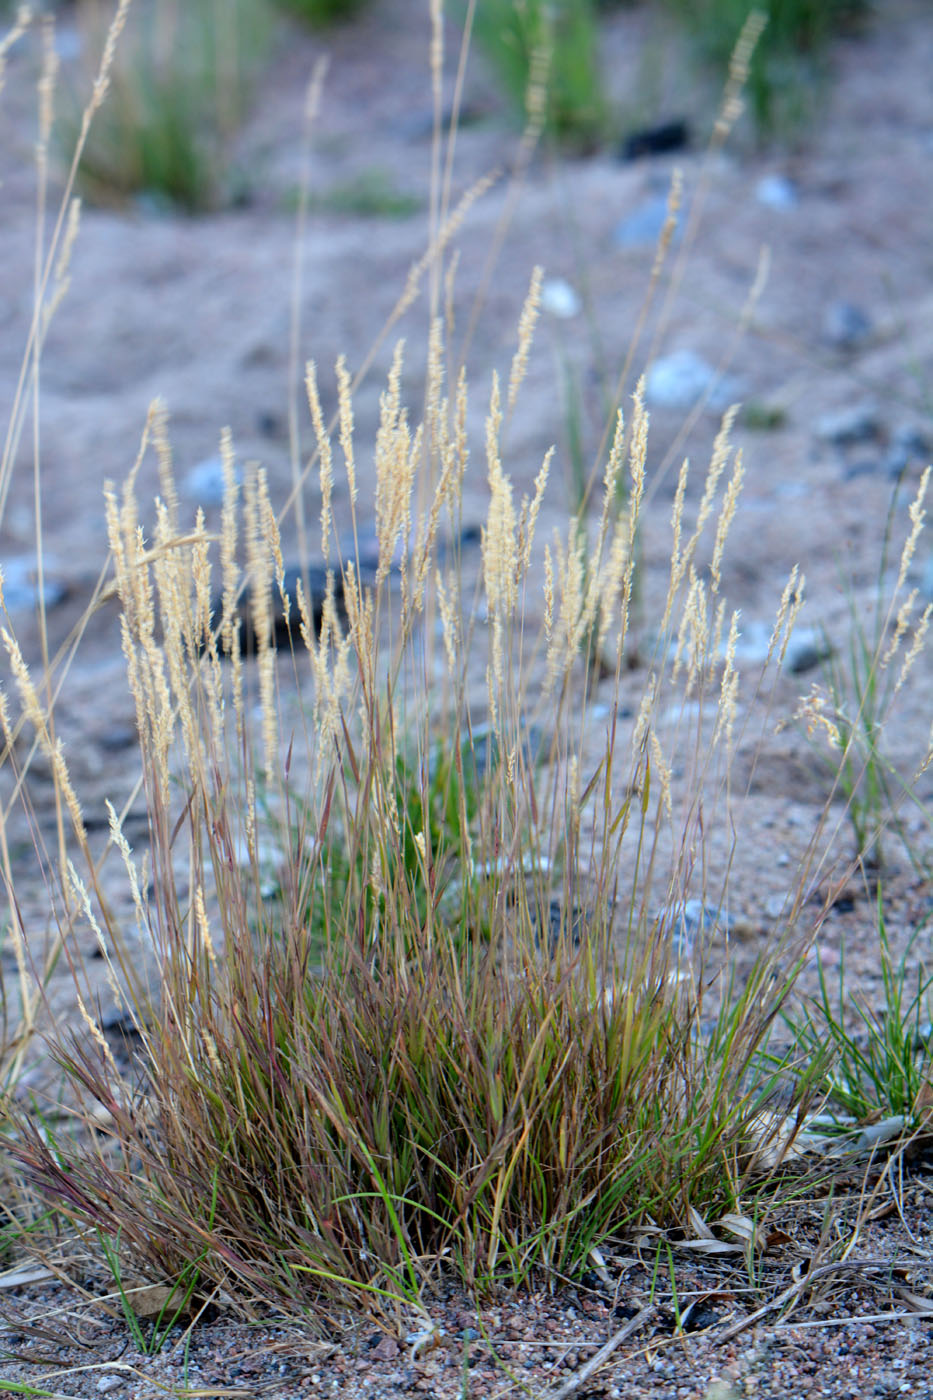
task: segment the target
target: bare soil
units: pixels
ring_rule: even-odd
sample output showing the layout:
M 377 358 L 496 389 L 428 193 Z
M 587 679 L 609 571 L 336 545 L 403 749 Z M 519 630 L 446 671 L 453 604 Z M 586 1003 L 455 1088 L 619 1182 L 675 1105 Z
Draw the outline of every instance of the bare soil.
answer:
M 831 52 L 832 78 L 815 123 L 791 145 L 757 146 L 744 131 L 714 159 L 703 154 L 711 114 L 701 87 L 641 10 L 612 13 L 603 52 L 611 96 L 629 114 L 647 56 L 663 54 L 651 118 L 689 114 L 698 137 L 688 151 L 625 163 L 610 149 L 579 159 L 534 158 L 516 201 L 504 179 L 472 209 L 459 241 L 455 339 L 470 367 L 473 459 L 464 497 L 465 524 L 481 524 L 487 512 L 482 423 L 492 370 L 506 377 L 532 265 L 575 288 L 582 310 L 566 320 L 544 312 L 523 393 L 508 429 L 504 459 L 519 492 L 529 489 L 547 447 L 557 442 L 557 466 L 540 528 L 565 523 L 572 496 L 560 365 L 571 365 L 579 385 L 585 455 L 591 460 L 643 300 L 653 257 L 652 243 L 620 247 L 613 233 L 622 220 L 667 188 L 675 163 L 684 173 L 688 252 L 664 319 L 653 313 L 624 394 L 651 358 L 688 349 L 725 372 L 743 402 L 776 411 L 767 431 L 740 418 L 734 437 L 744 454 L 746 479 L 723 582 L 749 642 L 769 630 L 791 565 L 808 578 L 803 627 L 822 628 L 841 655 L 849 644 L 851 607 L 869 628 L 899 443 L 908 441 L 885 581 L 890 586 L 933 427 L 933 289 L 929 230 L 933 176 L 933 21 L 924 0 L 891 0 L 862 35 L 840 39 Z M 328 408 L 335 404 L 333 361 L 364 362 L 425 244 L 432 151 L 426 15 L 403 0 L 377 0 L 358 21 L 323 42 L 294 29 L 265 82 L 236 152 L 251 191 L 243 206 L 193 220 L 140 202 L 125 210 L 85 209 L 67 296 L 54 320 L 43 357 L 41 405 L 42 530 L 47 572 L 62 598 L 48 613 L 53 655 L 85 611 L 106 556 L 101 487 L 130 470 L 150 400 L 167 401 L 183 508 L 217 521 L 217 502 L 198 501 L 188 473 L 216 453 L 220 427 L 231 426 L 240 460 L 261 459 L 280 503 L 292 494 L 289 405 L 297 403 L 302 463 L 313 445 L 300 385 L 305 359 L 317 361 Z M 783 1289 L 836 1216 L 797 1221 L 750 1302 L 739 1269 L 677 1264 L 681 1306 L 693 1290 L 709 1298 L 708 1337 L 672 1337 L 669 1277 L 654 1288 L 659 1309 L 576 1394 L 677 1396 L 930 1394 L 928 1325 L 896 1296 L 897 1286 L 925 1294 L 928 1282 L 891 1269 L 929 1268 L 928 1187 L 921 1171 L 887 1225 L 867 1228 L 859 1245 L 860 1273 L 815 1291 L 787 1324 L 771 1315 L 724 1342 L 728 1326 Z M 222 1319 L 194 1333 L 187 1379 L 205 1394 L 502 1395 L 519 1384 L 557 1390 L 622 1323 L 613 1309 L 650 1300 L 652 1281 L 635 1255 L 609 1263 L 616 1285 L 496 1304 L 481 1314 L 488 1341 L 447 1344 L 478 1321 L 462 1299 L 437 1305 L 447 1340 L 423 1354 L 400 1336 L 375 1340 L 338 1324 L 322 1344 L 280 1329 L 256 1335 Z M 818 671 L 783 674 L 768 707 L 751 696 L 760 659 L 751 647 L 736 770 L 736 824 L 707 825 L 710 889 L 728 869 L 732 953 L 746 963 L 773 937 L 828 796 L 825 766 L 789 720 Z M 104 844 L 107 797 L 120 806 L 133 792 L 139 760 L 114 607 L 96 611 L 63 678 L 56 719 L 89 827 Z M 35 226 L 35 47 L 13 53 L 1 107 L 0 396 L 4 421 L 13 402 L 32 309 Z M 58 1382 L 69 1396 L 93 1396 L 116 1384 L 141 1400 L 157 1393 L 148 1380 L 183 1381 L 181 1352 L 154 1361 L 126 1353 L 120 1325 L 61 1318 L 44 1344 L 26 1326 L 56 1304 L 36 1288 L 21 1293 L 21 1343 L 2 1335 L 0 1349 L 33 1359 L 0 1362 L 0 1377 L 11 1381 L 87 1364 Z M 644 544 L 642 634 L 650 640 L 651 604 L 666 588 L 671 497 L 681 457 L 705 463 L 719 413 L 702 409 L 684 434 L 685 409 L 653 406 Z M 874 902 L 856 874 L 836 900 L 828 867 L 814 870 L 797 919 L 817 955 L 834 968 L 844 950 L 851 985 L 877 1002 L 880 972 Z M 916 935 L 913 957 L 930 959 L 930 775 L 920 775 L 901 814 L 909 845 L 890 839 L 883 883 L 889 932 L 896 950 Z M 454 169 L 455 197 L 517 151 L 502 102 L 477 61 L 470 73 Z M 931 658 L 922 655 L 884 736 L 885 751 L 908 777 L 929 743 Z M 312 189 L 320 194 L 303 240 L 297 285 L 294 197 L 301 174 L 302 103 L 309 71 L 325 46 L 331 61 L 312 145 Z M 0 531 L 3 564 L 36 556 L 30 432 L 22 440 Z M 48 893 L 35 872 L 31 833 L 10 816 L 18 906 L 39 951 L 50 930 Z M 419 207 L 406 217 L 338 212 L 336 195 L 372 172 Z M 355 401 L 360 462 L 373 436 L 394 335 L 380 343 Z M 407 338 L 405 393 L 418 412 L 428 320 L 423 296 L 397 328 Z M 831 442 L 818 429 L 828 414 L 865 409 L 872 425 L 857 442 Z M 35 817 L 47 842 L 55 840 L 53 790 L 37 761 L 29 776 Z M 832 333 L 840 302 L 864 310 L 867 327 L 846 346 Z M 793 208 L 762 203 L 759 182 L 774 175 L 793 182 Z M 851 841 L 842 804 L 834 805 L 839 834 L 835 884 L 846 883 Z M 42 658 L 29 607 L 10 616 L 31 662 Z M 766 245 L 770 276 L 739 337 L 735 334 Z M 146 814 L 137 800 L 125 827 L 135 845 L 146 842 Z M 72 982 L 65 968 L 52 983 L 51 1004 L 67 1012 Z M 303 510 L 312 523 L 320 505 L 313 475 L 303 484 Z M 922 590 L 931 552 L 921 543 L 909 577 Z M 144 502 L 158 492 L 154 463 L 144 464 L 138 494 Z M 129 904 L 117 870 L 107 888 L 118 911 Z M 295 306 L 300 310 L 297 363 L 289 355 Z M 283 523 L 289 549 L 299 534 L 293 509 Z M 635 709 L 645 672 L 627 680 Z M 690 775 L 675 763 L 675 793 Z

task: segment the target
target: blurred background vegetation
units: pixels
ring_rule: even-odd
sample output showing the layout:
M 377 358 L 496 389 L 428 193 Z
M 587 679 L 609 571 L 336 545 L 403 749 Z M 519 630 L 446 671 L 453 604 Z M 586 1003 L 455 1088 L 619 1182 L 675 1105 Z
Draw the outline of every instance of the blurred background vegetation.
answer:
M 140 193 L 194 213 L 234 203 L 243 191 L 233 155 L 235 134 L 248 111 L 267 64 L 294 24 L 309 26 L 324 37 L 378 14 L 379 0 L 134 0 L 114 71 L 112 97 L 97 118 L 81 164 L 80 181 L 85 198 L 116 204 Z M 658 86 L 647 69 L 662 67 L 673 44 L 684 51 L 692 115 L 700 104 L 712 119 L 737 37 L 754 5 L 748 0 L 475 0 L 453 0 L 448 12 L 462 24 L 470 22 L 478 60 L 517 125 L 526 119 L 530 90 L 543 95 L 544 138 L 572 155 L 623 142 L 633 129 L 684 113 L 656 111 L 646 98 Z M 752 138 L 760 143 L 798 141 L 817 113 L 828 75 L 831 43 L 836 36 L 854 32 L 870 20 L 871 0 L 758 0 L 767 23 L 753 56 L 747 85 Z M 48 1 L 55 9 L 75 11 L 84 80 L 75 82 L 58 123 L 63 159 L 74 146 L 78 121 L 114 5 L 112 0 Z M 641 59 L 644 73 L 634 97 L 613 91 L 612 75 L 606 72 L 601 29 L 619 9 L 640 10 L 656 30 Z

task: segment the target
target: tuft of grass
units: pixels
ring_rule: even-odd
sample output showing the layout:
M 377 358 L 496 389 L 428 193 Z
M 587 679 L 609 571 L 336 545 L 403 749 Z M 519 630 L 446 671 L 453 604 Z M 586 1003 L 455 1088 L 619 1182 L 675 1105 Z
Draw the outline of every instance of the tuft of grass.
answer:
M 740 419 L 742 425 L 750 430 L 758 432 L 768 432 L 777 430 L 785 425 L 787 414 L 785 408 L 778 404 L 772 404 L 762 400 L 752 399 L 743 404 Z
M 418 197 L 399 188 L 385 170 L 373 168 L 361 172 L 347 181 L 333 185 L 329 189 L 312 194 L 309 201 L 310 211 L 350 215 L 366 218 L 375 217 L 402 219 L 410 217 L 421 210 L 422 202 Z
M 232 198 L 231 155 L 233 140 L 250 104 L 258 71 L 269 48 L 272 32 L 270 12 L 266 0 L 156 0 L 151 4 L 130 4 L 110 75 L 108 95 L 85 138 L 78 169 L 78 185 L 85 198 L 100 204 L 120 204 L 141 194 L 194 213 L 214 208 Z M 93 3 L 81 10 L 85 47 L 94 65 L 102 51 L 112 8 Z M 58 142 L 69 160 L 81 129 L 84 94 L 76 92 L 57 120 Z
M 614 655 L 617 712 L 635 564 L 631 549 L 644 482 L 647 422 L 640 391 L 633 407 L 626 520 L 616 521 L 625 434 L 620 418 L 606 464 L 598 528 L 585 557 L 577 522 L 536 554 L 535 525 L 548 479 L 545 463 L 532 496 L 516 507 L 497 445 L 502 413 L 494 384 L 485 432 L 490 496 L 483 546 L 488 737 L 483 764 L 472 739 L 450 745 L 439 762 L 435 734 L 476 730 L 466 684 L 474 658 L 461 573 L 437 555 L 438 521 L 457 515 L 468 445 L 461 428 L 465 383 L 447 400 L 438 322 L 426 421 L 413 429 L 400 405 L 401 349 L 389 376 L 374 455 L 380 562 L 372 589 L 361 587 L 354 559 L 343 564 L 344 631 L 329 588 L 319 630 L 298 593 L 303 648 L 282 661 L 310 672 L 310 713 L 282 733 L 269 603 L 280 570 L 276 522 L 261 474 L 247 477 L 243 520 L 258 654 L 248 667 L 238 652 L 235 475 L 228 441 L 221 616 L 211 617 L 210 545 L 201 520 L 184 530 L 171 505 L 157 504 L 152 532 L 142 529 L 133 490 L 109 494 L 108 515 L 150 820 L 152 895 L 148 898 L 114 814 L 111 837 L 126 861 L 142 935 L 158 957 L 157 999 L 125 996 L 141 1037 L 137 1089 L 116 1064 L 86 1007 L 83 1034 L 55 1051 L 73 1092 L 83 1099 L 84 1136 L 53 1140 L 24 1121 L 11 1151 L 37 1190 L 67 1218 L 114 1241 L 147 1276 L 294 1309 L 351 1300 L 385 1308 L 420 1304 L 428 1282 L 448 1273 L 475 1290 L 575 1270 L 604 1238 L 646 1219 L 673 1224 L 736 1206 L 763 1152 L 762 1130 L 789 1069 L 762 1057 L 793 975 L 765 962 L 741 992 L 728 992 L 671 935 L 691 874 L 700 803 L 676 811 L 654 710 L 680 686 L 713 700 L 713 729 L 691 738 L 701 787 L 729 747 L 735 710 L 734 668 L 717 660 L 725 614 L 692 565 L 729 453 L 723 426 L 694 528 L 678 512 L 661 661 L 627 741 L 612 727 L 585 783 L 578 724 L 596 680 L 580 661 L 581 639 L 598 627 L 602 654 Z M 321 454 L 322 544 L 330 551 L 333 459 L 312 371 L 308 391 Z M 274 905 L 263 898 L 261 853 L 269 810 L 289 834 Z M 528 757 L 522 717 L 548 713 L 553 740 L 538 769 Z M 348 385 L 337 369 L 350 502 L 357 471 Z M 527 635 L 526 598 L 544 576 L 542 646 Z M 419 620 L 430 607 L 441 621 L 437 666 Z M 736 494 L 725 491 L 716 525 L 716 554 L 724 544 Z M 421 467 L 437 485 L 409 524 Z M 148 426 L 165 473 L 169 452 L 158 411 Z M 400 594 L 388 588 L 399 547 L 403 556 Z M 524 368 L 519 350 L 509 400 Z
M 910 525 L 902 547 L 896 581 L 889 600 L 885 601 L 889 555 L 898 497 L 895 490 L 888 513 L 872 611 L 871 628 L 867 627 L 851 586 L 847 589 L 849 626 L 845 650 L 837 651 L 827 637 L 824 686 L 815 685 L 797 710 L 834 778 L 834 792 L 842 797 L 853 834 L 855 859 L 873 871 L 882 869 L 884 832 L 902 832 L 899 811 L 905 802 L 915 801 L 912 782 L 901 774 L 884 751 L 883 735 L 901 690 L 924 647 L 933 605 L 918 610 L 918 589 L 907 587 L 908 574 L 925 523 L 924 503 L 931 473 L 926 469 L 908 513 Z M 929 750 L 916 758 L 918 776 L 930 764 Z
M 837 984 L 833 991 L 821 963 L 818 998 L 791 1029 L 805 1057 L 831 1051 L 831 1062 L 819 1085 L 830 1113 L 838 1115 L 842 1127 L 892 1119 L 902 1119 L 902 1132 L 909 1136 L 928 1128 L 933 1108 L 933 1026 L 931 1022 L 933 976 L 916 956 L 916 944 L 922 930 L 917 927 L 900 957 L 895 961 L 888 936 L 879 884 L 876 917 L 884 998 L 880 1007 L 871 1007 L 846 978 L 844 959 L 840 959 Z
M 324 599 L 286 590 L 277 515 L 262 470 L 246 472 L 241 499 L 231 435 L 221 438 L 227 491 L 219 539 L 180 516 L 165 410 L 152 405 L 139 455 L 157 458 L 162 493 L 146 515 L 136 497 L 137 470 L 106 494 L 107 525 L 149 825 L 148 851 L 135 858 L 112 810 L 109 849 L 122 858 L 137 925 L 134 953 L 111 911 L 54 723 L 52 662 L 37 687 L 11 627 L 0 633 L 14 683 L 0 710 L 7 763 L 23 730 L 50 766 L 58 800 L 58 849 L 36 851 L 63 940 L 78 922 L 92 931 L 115 998 L 139 1033 L 133 1067 L 117 1064 L 73 956 L 78 1024 L 52 1034 L 73 1128 L 10 1109 L 6 1157 L 60 1219 L 96 1237 L 136 1344 L 157 1351 L 180 1310 L 222 1292 L 247 1317 L 269 1305 L 295 1314 L 348 1302 L 388 1312 L 428 1308 L 431 1284 L 452 1278 L 477 1291 L 575 1272 L 604 1240 L 643 1223 L 688 1227 L 756 1195 L 764 1168 L 787 1153 L 825 1061 L 808 1071 L 768 1046 L 799 971 L 798 951 L 781 938 L 738 986 L 713 920 L 688 947 L 684 904 L 691 893 L 720 910 L 728 893 L 707 874 L 705 837 L 728 793 L 739 725 L 738 616 L 721 593 L 723 556 L 742 478 L 726 415 L 696 500 L 683 465 L 671 514 L 670 573 L 640 698 L 625 691 L 649 430 L 641 385 L 628 416 L 612 414 L 587 498 L 545 542 L 538 535 L 551 458 L 519 501 L 501 443 L 527 364 L 541 274 L 534 273 L 506 392 L 493 379 L 482 443 L 470 440 L 467 376 L 449 350 L 452 328 L 440 313 L 431 318 L 421 421 L 403 394 L 403 346 L 392 357 L 374 444 L 356 441 L 350 373 L 338 360 L 336 423 L 325 423 L 315 365 L 305 375 L 319 471 Z M 441 541 L 462 520 L 465 471 L 485 451 L 488 505 L 477 577 Z M 346 501 L 354 538 L 361 538 L 360 498 L 373 504 L 380 558 L 373 576 L 337 553 L 333 502 Z M 409 307 L 430 270 L 438 314 L 450 239 L 446 226 L 409 279 L 399 305 Z M 133 1304 L 130 1268 L 169 1289 L 149 1331 Z M 781 656 L 801 597 L 793 576 L 780 605 L 768 659 Z M 294 641 L 275 650 L 272 600 L 278 588 Z M 18 916 L 13 868 L 0 822 L 0 858 L 11 910 Z M 254 646 L 240 651 L 246 581 Z M 335 492 L 335 433 L 347 490 Z M 142 947 L 156 964 L 149 982 L 136 964 Z
M 605 135 L 608 109 L 599 62 L 599 20 L 593 0 L 528 0 L 520 6 L 509 0 L 478 0 L 473 15 L 473 33 L 514 112 L 523 118 L 539 105 L 543 110 L 544 130 L 559 141 L 586 149 L 600 142 Z
M 765 30 L 751 57 L 748 78 L 749 101 L 756 128 L 761 136 L 800 129 L 812 116 L 830 42 L 840 33 L 863 21 L 871 12 L 870 0 L 761 0 L 755 7 L 766 20 Z M 748 17 L 750 7 L 746 0 L 667 0 L 668 4 L 687 29 L 701 56 L 713 67 L 718 82 L 723 80 L 737 36 Z
M 313 27 L 327 27 L 335 24 L 347 22 L 363 9 L 368 0 L 275 0 L 276 4 L 283 10 Z

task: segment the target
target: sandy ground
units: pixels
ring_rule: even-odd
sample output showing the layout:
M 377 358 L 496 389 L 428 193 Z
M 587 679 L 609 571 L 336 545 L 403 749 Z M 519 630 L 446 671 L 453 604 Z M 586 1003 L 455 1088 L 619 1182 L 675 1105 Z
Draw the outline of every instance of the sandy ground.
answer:
M 933 436 L 930 221 L 933 168 L 933 21 L 921 0 L 893 0 L 865 35 L 841 39 L 832 52 L 833 81 L 814 127 L 791 146 L 757 148 L 742 130 L 722 154 L 703 155 L 711 118 L 702 93 L 641 12 L 620 11 L 608 21 L 604 60 L 612 99 L 628 113 L 648 56 L 663 53 L 646 119 L 688 114 L 696 126 L 693 146 L 676 154 L 624 163 L 612 149 L 572 161 L 535 156 L 516 198 L 504 179 L 471 210 L 458 243 L 454 344 L 470 366 L 473 464 L 463 492 L 466 524 L 484 520 L 483 419 L 492 370 L 506 376 L 532 265 L 572 292 L 574 315 L 544 314 L 504 454 L 518 491 L 528 490 L 548 446 L 558 445 L 541 531 L 566 521 L 572 494 L 560 367 L 571 365 L 579 387 L 585 458 L 597 451 L 606 399 L 625 360 L 653 258 L 653 238 L 619 237 L 620 225 L 664 196 L 675 164 L 683 170 L 687 229 L 683 255 L 635 356 L 625 395 L 646 365 L 685 351 L 724 371 L 711 399 L 752 405 L 735 430 L 747 476 L 724 571 L 724 590 L 742 615 L 746 696 L 742 703 L 734 825 L 707 823 L 710 889 L 730 866 L 731 947 L 742 965 L 772 937 L 825 804 L 828 783 L 820 760 L 787 722 L 818 671 L 784 669 L 767 709 L 752 696 L 762 645 L 792 564 L 808 576 L 802 630 L 823 628 L 840 655 L 848 645 L 850 605 L 869 624 L 895 470 L 903 469 L 892 533 L 899 542 Z M 236 151 L 251 193 L 241 207 L 192 220 L 139 202 L 129 209 L 85 209 L 67 293 L 44 348 L 41 402 L 42 525 L 48 577 L 61 599 L 48 613 L 53 651 L 84 611 L 106 554 L 101 487 L 131 467 L 150 400 L 167 401 L 183 510 L 218 513 L 194 470 L 215 456 L 221 426 L 231 426 L 240 459 L 264 462 L 278 503 L 292 491 L 289 405 L 299 404 L 298 460 L 306 460 L 312 437 L 289 349 L 298 305 L 298 372 L 309 357 L 320 366 L 326 410 L 336 403 L 332 365 L 342 351 L 353 369 L 364 361 L 425 243 L 432 149 L 426 31 L 420 6 L 378 0 L 362 20 L 323 43 L 296 31 L 278 54 Z M 714 1356 L 704 1343 L 631 1340 L 580 1394 L 701 1396 L 717 1374 L 732 1395 L 933 1393 L 911 1370 L 927 1353 L 926 1333 L 912 1320 L 797 1333 L 757 1331 Z M 115 611 L 97 612 L 62 685 L 56 718 L 94 841 L 105 837 L 105 797 L 123 803 L 139 773 Z M 33 165 L 36 50 L 13 53 L 1 108 L 0 413 L 12 405 L 30 318 L 36 219 Z M 500 1395 L 511 1382 L 477 1362 L 461 1392 L 462 1348 L 414 1365 L 402 1349 L 318 1354 L 274 1382 L 281 1393 Z M 703 465 L 719 421 L 715 408 L 668 407 L 651 403 L 650 492 L 644 525 L 643 634 L 667 577 L 671 496 L 682 456 Z M 855 986 L 876 998 L 879 966 L 872 903 L 856 879 L 830 908 L 826 873 L 815 872 L 798 920 L 830 968 L 844 951 Z M 916 932 L 915 957 L 929 956 L 929 776 L 902 815 L 916 861 L 892 841 L 885 873 L 886 911 L 895 948 Z M 27 591 L 6 596 L 15 630 L 32 661 L 41 656 L 27 596 L 36 535 L 30 431 L 19 445 L 0 530 L 0 558 Z M 518 143 L 478 63 L 470 73 L 454 168 L 455 199 L 488 171 L 513 163 Z M 546 1340 L 561 1385 L 559 1350 L 585 1335 L 602 1342 L 617 1325 L 598 1291 L 579 1302 L 525 1306 L 533 1338 L 516 1337 L 508 1307 L 491 1330 L 509 1348 Z M 358 455 L 372 438 L 395 333 L 406 337 L 405 397 L 418 410 L 428 314 L 423 296 L 378 350 L 356 398 Z M 908 775 L 928 746 L 930 658 L 921 656 L 884 735 L 887 754 Z M 301 242 L 297 300 L 294 200 L 302 169 L 302 100 L 309 72 L 325 46 L 331 59 L 311 148 L 311 188 L 321 194 Z M 39 948 L 49 926 L 47 892 L 35 873 L 30 834 L 9 817 L 19 909 Z M 374 173 L 415 207 L 402 218 L 335 211 L 347 183 Z M 35 815 L 46 841 L 54 834 L 54 806 L 39 764 L 30 781 Z M 205 1362 L 204 1383 L 258 1395 L 272 1374 L 240 1390 L 222 1342 L 216 1367 Z M 883 1314 L 894 1306 L 848 1284 L 843 1311 Z M 930 591 L 930 544 L 920 544 L 907 582 Z M 767 282 L 736 337 L 765 246 L 770 262 Z M 829 810 L 840 829 L 838 879 L 852 847 L 840 805 Z M 126 819 L 131 840 L 145 842 L 145 813 L 137 801 Z M 104 1374 L 69 1379 L 74 1396 L 100 1393 Z M 144 466 L 138 494 L 144 502 L 158 489 L 153 466 Z M 67 1008 L 70 983 L 64 974 L 52 987 L 52 1002 Z M 900 1226 L 883 1247 L 891 1259 L 910 1242 Z M 310 520 L 320 504 L 312 477 L 302 495 Z M 128 907 L 120 872 L 109 889 L 117 909 Z M 918 1185 L 916 1239 L 922 1239 L 926 1187 Z M 509 233 L 489 272 L 489 260 L 506 213 Z M 645 670 L 626 680 L 635 709 Z M 482 306 L 467 346 L 463 339 L 482 288 Z M 288 549 L 297 538 L 293 511 L 283 524 Z M 743 1307 L 733 1281 L 726 1317 Z M 338 525 L 346 526 L 347 500 L 337 492 Z M 125 1393 L 151 1393 L 127 1375 Z M 690 776 L 675 764 L 675 789 Z M 66 17 L 63 51 L 74 49 Z M 450 43 L 448 91 L 457 56 Z

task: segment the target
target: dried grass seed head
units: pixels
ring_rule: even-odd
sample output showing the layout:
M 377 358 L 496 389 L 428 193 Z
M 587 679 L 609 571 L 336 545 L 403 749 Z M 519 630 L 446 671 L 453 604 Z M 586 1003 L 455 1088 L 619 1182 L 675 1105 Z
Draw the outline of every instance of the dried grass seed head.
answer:
M 506 412 L 509 417 L 513 410 L 526 373 L 531 346 L 540 309 L 543 268 L 537 264 L 533 270 L 529 287 L 521 312 L 518 328 L 518 345 L 512 362 L 507 397 Z

